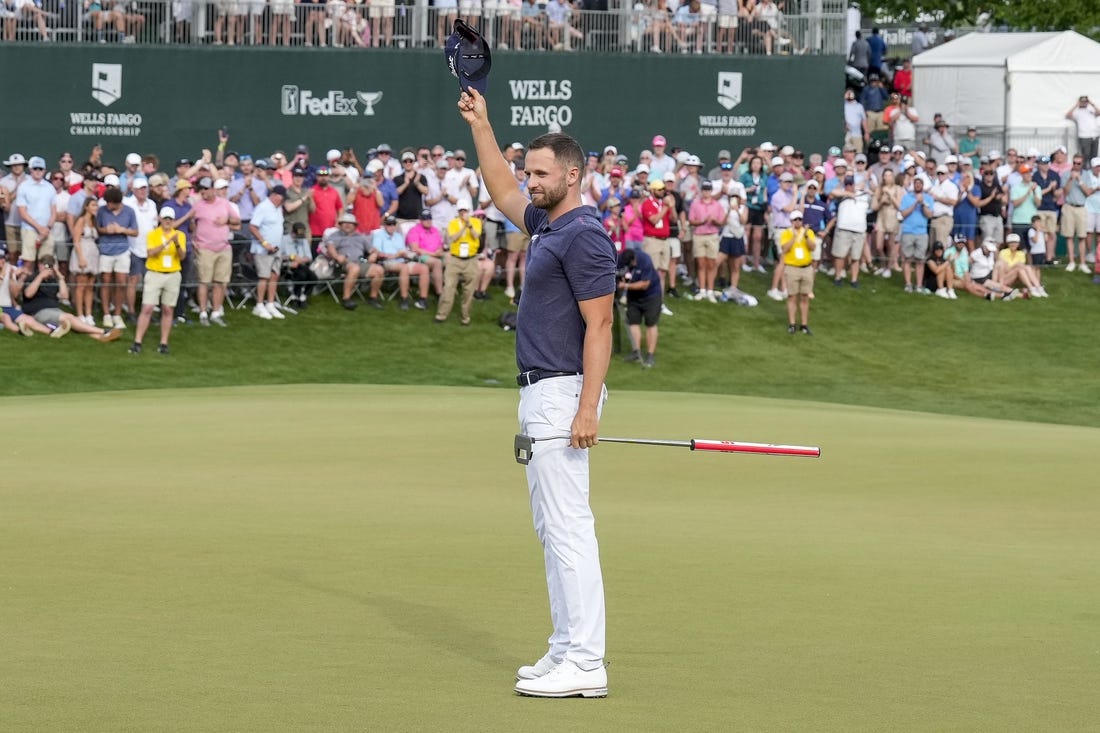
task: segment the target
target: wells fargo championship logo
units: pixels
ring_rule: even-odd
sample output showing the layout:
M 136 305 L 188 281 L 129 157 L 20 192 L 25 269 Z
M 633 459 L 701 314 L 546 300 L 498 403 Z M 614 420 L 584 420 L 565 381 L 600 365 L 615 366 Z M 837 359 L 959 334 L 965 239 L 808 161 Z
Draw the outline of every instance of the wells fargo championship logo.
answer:
M 698 134 L 702 137 L 730 136 L 739 137 L 750 137 L 756 134 L 757 119 L 755 115 L 728 115 L 716 114 L 714 115 L 700 115 Z M 717 73 L 716 103 L 727 111 L 731 111 L 743 102 L 743 73 L 723 71 Z
M 114 137 L 138 137 L 141 133 L 142 117 L 140 113 L 116 111 L 85 111 L 69 113 L 70 123 L 69 133 L 73 136 Z M 104 107 L 110 107 L 123 98 L 123 64 L 93 63 L 91 67 L 90 97 Z

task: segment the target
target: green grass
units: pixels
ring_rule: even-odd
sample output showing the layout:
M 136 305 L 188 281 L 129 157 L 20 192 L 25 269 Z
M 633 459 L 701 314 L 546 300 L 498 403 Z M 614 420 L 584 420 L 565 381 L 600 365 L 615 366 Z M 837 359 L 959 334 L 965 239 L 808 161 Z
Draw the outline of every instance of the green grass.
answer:
M 128 392 L 0 399 L 7 425 L 0 484 L 0 719 L 3 730 L 719 731 L 1095 731 L 1099 704 L 1100 504 L 1089 460 L 1100 434 L 1095 428 L 956 417 L 768 399 L 615 390 L 606 408 L 603 432 L 668 438 L 707 437 L 822 444 L 823 459 L 766 459 L 606 444 L 593 450 L 593 493 L 607 586 L 611 697 L 601 701 L 541 701 L 512 696 L 512 670 L 542 653 L 548 626 L 541 556 L 530 522 L 522 469 L 510 459 L 516 394 L 504 389 L 334 385 Z M 118 357 L 117 386 L 195 369 L 182 342 L 178 359 L 135 365 Z M 443 344 L 502 339 L 485 327 L 439 336 Z M 388 352 L 364 347 L 364 380 Z M 61 344 L 51 350 L 103 355 L 102 346 Z M 728 320 L 763 318 L 760 311 L 721 311 Z M 824 337 L 796 348 L 835 352 Z M 195 346 L 225 335 L 214 330 L 185 342 Z M 295 363 L 295 377 L 308 378 L 312 364 Z M 364 331 L 380 319 L 354 314 Z
M 610 388 L 780 397 L 951 414 L 1100 426 L 1100 345 L 1089 326 L 1098 291 L 1086 275 L 1053 270 L 1046 274 L 1051 299 L 994 304 L 965 295 L 953 302 L 902 293 L 898 276 L 889 281 L 865 275 L 863 290 L 835 289 L 826 277 L 819 277 L 811 316 L 814 338 L 785 334 L 785 306 L 762 298 L 758 309 L 674 300 L 675 317 L 662 319 L 657 369 L 646 371 L 615 361 L 608 381 Z M 311 383 L 428 384 L 514 388 L 513 336 L 499 331 L 495 321 L 505 304 L 498 288 L 491 302 L 475 304 L 474 325 L 461 329 L 454 314 L 448 325 L 432 326 L 430 312 L 399 312 L 392 302 L 383 313 L 363 307 L 349 314 L 325 297 L 303 315 L 284 322 L 262 322 L 246 311 L 230 312 L 231 329 L 184 327 L 174 331 L 170 360 L 148 352 L 138 359 L 125 354 L 126 341 L 107 347 L 73 335 L 58 344 L 42 337 L 22 341 L 8 333 L 4 338 L 6 357 L 0 365 L 0 394 L 14 395 L 145 388 Z M 756 274 L 742 282 L 748 291 L 762 294 L 770 281 Z

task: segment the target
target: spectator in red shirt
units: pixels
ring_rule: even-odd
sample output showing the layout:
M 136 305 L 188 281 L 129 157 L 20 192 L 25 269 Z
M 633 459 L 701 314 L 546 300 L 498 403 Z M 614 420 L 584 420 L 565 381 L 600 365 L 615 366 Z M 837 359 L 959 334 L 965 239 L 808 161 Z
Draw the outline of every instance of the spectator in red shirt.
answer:
M 649 196 L 642 204 L 641 208 L 643 229 L 643 251 L 649 255 L 658 272 L 661 283 L 661 293 L 665 293 L 665 284 L 667 280 L 671 253 L 668 240 L 670 234 L 671 214 L 675 206 L 674 198 L 667 194 L 664 181 L 659 179 L 649 183 Z
M 912 97 L 912 78 L 911 61 L 907 59 L 903 63 L 901 68 L 896 70 L 892 81 L 892 85 L 895 92 L 905 97 Z
M 327 229 L 335 227 L 337 218 L 342 211 L 343 205 L 342 197 L 337 189 L 329 185 L 330 173 L 328 167 L 319 167 L 316 173 L 317 181 L 311 192 L 313 205 L 310 207 L 309 222 L 312 237 L 321 238 Z

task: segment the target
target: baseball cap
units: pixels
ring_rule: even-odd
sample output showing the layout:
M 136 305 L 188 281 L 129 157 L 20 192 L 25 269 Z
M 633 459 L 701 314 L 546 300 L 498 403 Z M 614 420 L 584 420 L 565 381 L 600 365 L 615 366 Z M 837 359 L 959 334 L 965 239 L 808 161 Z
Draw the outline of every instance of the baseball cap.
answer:
M 1015 233 L 1009 233 L 1005 239 L 1006 243 L 1018 243 L 1021 241 L 1019 235 Z
M 605 155 L 609 153 L 615 155 L 619 154 L 617 148 L 613 145 L 606 145 L 603 151 Z
M 444 44 L 444 53 L 450 73 L 458 79 L 461 91 L 468 91 L 472 87 L 483 95 L 487 92 L 488 78 L 491 67 L 491 51 L 480 32 L 460 19 L 456 19 L 453 24 L 453 31 Z
M 867 156 L 861 153 L 854 156 L 854 162 L 858 163 L 862 162 L 863 164 L 868 162 Z
M 337 221 L 338 224 L 349 223 L 353 224 L 357 224 L 357 220 L 352 212 L 343 212 L 339 217 Z
M 0 242 L 0 257 L 6 257 L 8 253 L 6 242 Z
M 768 140 L 758 146 L 758 149 L 762 151 L 772 151 L 776 150 L 776 146 Z
M 790 156 L 794 154 L 795 150 L 792 145 L 784 145 L 780 150 L 781 155 L 786 156 Z
M 959 157 L 953 154 L 950 154 L 945 157 L 945 163 L 949 164 L 952 163 L 959 163 Z
M 510 148 L 514 150 L 521 151 L 525 149 L 524 145 L 520 142 L 516 141 L 516 142 L 511 143 Z
M 1030 147 L 1026 153 L 1026 157 L 1033 158 L 1037 158 L 1040 154 L 1039 150 L 1034 147 Z
M 131 184 L 131 188 L 137 189 L 138 188 L 147 188 L 149 184 L 148 180 L 143 177 L 136 177 Z
M 688 159 L 691 155 L 686 151 L 681 151 L 675 155 L 675 159 L 678 163 L 682 164 L 686 164 Z
M 1019 166 L 1018 171 L 1019 173 L 1023 174 L 1027 173 L 1031 173 L 1032 169 L 1031 166 L 1025 164 Z
M 731 159 L 732 156 L 729 150 L 723 149 L 718 152 L 717 158 L 720 160 L 725 159 Z
M 410 161 L 415 161 L 416 159 L 415 154 L 409 151 L 407 151 L 401 154 L 401 162 Z
M 29 167 L 32 169 L 46 169 L 46 164 L 44 158 L 37 156 L 32 156 L 29 161 Z
M 623 177 L 624 174 L 621 168 L 616 167 L 611 169 L 610 174 L 611 177 Z
M 843 148 L 843 152 L 857 152 L 857 150 L 855 146 L 851 144 L 846 144 Z
M 797 219 L 802 219 L 803 215 L 802 211 L 796 209 L 790 212 L 790 217 L 792 220 Z
M 833 146 L 828 149 L 827 154 L 834 157 L 840 156 L 842 152 L 839 146 Z
M 618 154 L 615 159 L 616 163 L 624 165 L 628 163 L 629 161 L 628 157 L 624 154 Z
M 980 157 L 980 164 L 986 164 L 990 163 L 990 159 L 989 156 L 985 155 Z
M 848 166 L 846 161 L 842 158 L 837 160 L 833 163 L 834 170 L 838 168 L 842 168 L 847 170 Z
M 663 180 L 658 179 L 653 181 L 648 185 L 651 190 L 662 190 L 665 188 L 665 184 Z
M 326 154 L 326 160 L 330 161 L 340 159 L 341 155 L 340 151 L 336 149 L 329 149 Z
M 169 179 L 165 174 L 161 173 L 156 173 L 148 179 L 150 186 L 166 185 Z
M 642 163 L 637 166 L 635 172 L 636 174 L 643 173 L 649 174 L 651 168 L 646 164 Z
M 119 177 L 115 174 L 109 174 L 104 177 L 103 183 L 106 186 L 120 187 L 120 181 Z
M 141 161 L 141 156 L 136 153 L 131 153 L 126 156 L 125 161 L 126 165 L 140 165 Z
M 815 180 L 811 179 L 806 184 L 807 189 L 811 187 L 817 189 L 819 186 L 817 182 Z
M 713 183 L 709 180 L 704 180 L 701 184 L 701 190 L 713 190 Z
M 198 180 L 197 187 L 201 190 L 210 189 L 213 185 L 213 180 L 209 177 L 203 177 Z
M 998 244 L 995 240 L 991 239 L 986 239 L 982 242 L 982 246 L 989 249 L 994 249 L 998 248 Z
M 391 214 L 387 214 L 382 220 L 384 225 L 395 225 L 397 222 L 397 218 Z M 462 204 L 461 200 L 459 203 Z
M 456 204 L 456 210 L 465 210 L 469 211 L 472 207 L 472 203 L 470 199 L 466 197 L 463 197 L 458 200 Z
M 218 178 L 218 180 L 214 182 L 213 187 L 215 190 L 219 190 L 223 189 L 228 188 L 229 184 L 227 180 Z
M 973 162 L 970 156 L 962 156 L 959 162 L 961 166 L 969 166 L 973 167 Z
M 663 174 L 663 180 L 666 182 L 676 182 L 677 178 L 676 174 L 670 171 Z
M 1049 156 L 1043 155 L 1038 158 L 1038 163 L 1043 164 L 1048 164 L 1052 161 L 1051 160 Z
M 954 236 L 954 241 L 957 243 L 966 243 L 968 240 L 967 235 L 963 233 L 959 233 Z
M 936 174 L 942 173 L 946 174 L 950 171 L 945 164 L 939 164 L 936 168 Z
M 456 148 L 454 152 L 449 157 L 465 159 L 467 156 L 465 151 L 461 149 Z
M 813 173 L 818 173 L 825 174 L 826 172 L 824 166 L 817 166 L 813 169 Z
M 695 166 L 701 166 L 703 161 L 696 155 L 692 154 L 687 157 L 684 165 Z
M 176 182 L 175 191 L 179 192 L 178 191 L 192 188 L 191 183 L 185 179 L 181 179 Z
M 26 165 L 27 161 L 23 155 L 19 153 L 13 153 L 3 163 L 5 166 Z
M 389 144 L 385 143 L 380 143 L 376 149 L 376 153 L 382 154 L 383 152 L 392 154 L 393 151 L 392 148 Z
M 770 165 L 773 167 L 776 166 L 781 166 L 785 164 L 784 158 L 776 156 L 771 159 Z
M 182 158 L 176 161 L 176 167 L 187 166 L 189 167 L 193 165 L 193 161 L 188 158 Z
M 308 154 L 309 150 L 308 146 L 304 144 L 301 144 L 296 147 L 296 153 L 301 153 Z
M 663 135 L 658 134 L 654 136 L 652 140 L 652 144 L 654 147 L 659 146 L 665 146 L 667 142 L 666 139 Z
M 422 220 L 429 219 L 433 219 L 431 210 L 427 208 L 421 210 L 419 217 Z
M 295 168 L 292 172 L 292 176 L 305 176 L 307 171 L 303 168 Z M 369 164 L 368 167 L 369 169 Z
M 778 179 L 782 182 L 794 181 L 794 176 L 789 172 L 784 172 Z
M 1096 167 L 1100 166 L 1100 157 L 1095 157 L 1091 159 L 1090 163 L 1090 167 Z
M 905 150 L 904 146 L 903 146 L 899 144 L 895 144 L 891 149 L 891 152 L 904 152 Z
M 159 212 L 159 217 L 162 219 L 175 219 L 175 212 L 172 208 L 168 207 L 162 207 Z
M 270 189 L 270 194 L 275 194 L 285 196 L 288 190 L 281 184 L 277 184 Z
M 617 206 L 621 206 L 622 203 L 620 199 L 616 197 L 609 197 L 606 203 L 607 207 L 609 208 Z
M 994 150 L 989 153 L 989 157 L 990 161 L 1003 159 L 1000 151 Z
M 441 158 L 436 163 L 436 169 L 446 169 L 450 168 L 450 166 L 445 159 Z M 371 169 L 371 173 L 382 168 L 380 163 L 379 167 L 375 169 Z M 370 167 L 368 164 L 368 170 Z

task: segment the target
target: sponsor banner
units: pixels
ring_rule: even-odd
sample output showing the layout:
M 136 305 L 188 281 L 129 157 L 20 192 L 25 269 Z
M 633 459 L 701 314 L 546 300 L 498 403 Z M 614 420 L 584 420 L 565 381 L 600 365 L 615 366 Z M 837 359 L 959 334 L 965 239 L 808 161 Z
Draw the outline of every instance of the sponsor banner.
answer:
M 9 116 L 4 128 L 10 150 L 52 158 L 67 149 L 81 158 L 96 144 L 103 147 L 105 160 L 117 162 L 128 152 L 156 153 L 163 159 L 198 156 L 202 149 L 215 147 L 219 127 L 230 129 L 230 148 L 258 156 L 304 144 L 315 150 L 353 146 L 359 153 L 384 141 L 396 149 L 421 145 L 470 146 L 469 132 L 455 110 L 459 87 L 435 52 L 406 50 L 360 51 L 364 63 L 341 64 L 347 53 L 274 49 L 0 46 L 0 61 L 21 73 L 0 75 L 0 96 L 18 100 L 35 114 Z M 675 57 L 562 54 L 547 55 L 500 52 L 495 59 L 487 95 L 494 127 L 502 144 L 514 140 L 526 141 L 553 129 L 574 135 L 588 151 L 613 143 L 634 161 L 656 133 L 664 135 L 670 143 L 712 162 L 719 149 L 739 150 L 767 139 L 814 151 L 838 144 L 842 127 L 843 61 L 840 57 Z

